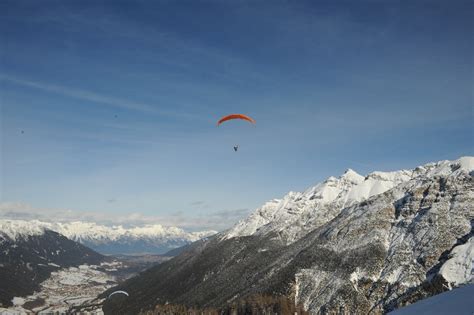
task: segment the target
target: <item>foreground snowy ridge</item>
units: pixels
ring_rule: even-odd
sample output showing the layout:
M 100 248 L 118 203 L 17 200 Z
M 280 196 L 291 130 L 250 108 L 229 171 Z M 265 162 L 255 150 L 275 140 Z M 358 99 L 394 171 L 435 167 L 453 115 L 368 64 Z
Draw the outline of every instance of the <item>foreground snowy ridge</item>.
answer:
M 415 179 L 432 178 L 436 176 L 455 176 L 461 172 L 472 173 L 474 169 L 474 157 L 461 157 L 460 159 L 452 161 L 447 160 L 434 163 L 429 163 L 411 170 L 404 170 L 389 172 L 382 172 L 376 171 L 364 176 L 360 175 L 350 168 L 339 177 L 330 177 L 323 182 L 302 192 L 291 192 L 281 199 L 275 199 L 266 203 L 247 218 L 242 220 L 222 235 L 222 239 L 229 239 L 235 237 L 254 235 L 263 235 L 277 231 L 287 244 L 293 243 L 308 232 L 329 221 L 338 215 L 342 209 L 383 193 L 401 184 Z
M 408 306 L 389 313 L 391 315 L 418 315 L 425 314 L 434 315 L 457 314 L 464 314 L 469 315 L 474 314 L 474 304 L 473 300 L 474 292 L 474 284 L 469 284 L 451 291 L 440 294 L 420 301 Z

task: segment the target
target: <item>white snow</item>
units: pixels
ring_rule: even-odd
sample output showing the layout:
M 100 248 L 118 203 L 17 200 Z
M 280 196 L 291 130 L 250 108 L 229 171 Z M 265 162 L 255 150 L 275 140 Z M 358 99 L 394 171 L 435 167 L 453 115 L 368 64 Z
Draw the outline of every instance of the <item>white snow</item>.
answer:
M 356 268 L 356 271 L 352 272 L 350 276 L 350 280 L 353 284 L 357 291 L 357 285 L 359 280 L 364 279 L 371 279 L 372 281 L 376 281 L 377 279 L 378 278 L 374 275 L 370 275 L 365 271 L 361 270 L 358 268 Z
M 14 309 L 10 308 L 8 309 L 0 307 L 0 315 L 29 315 L 27 311 L 20 306 L 18 306 Z
M 470 172 L 474 170 L 474 157 L 470 157 L 466 156 L 467 157 L 461 157 L 458 161 L 458 162 L 462 169 L 468 172 Z
M 394 315 L 444 315 L 448 314 L 453 315 L 470 315 L 474 314 L 474 285 L 470 284 L 433 296 L 389 313 L 389 314 Z
M 54 267 L 58 267 L 59 269 L 60 266 L 54 263 L 49 263 L 47 264 Z
M 421 172 L 425 171 L 427 176 L 431 177 L 439 175 L 455 175 L 460 172 L 464 172 L 471 173 L 474 169 L 474 157 L 465 156 L 467 157 L 462 157 L 458 160 L 450 161 L 447 160 L 434 163 L 429 163 L 418 168 L 414 171 L 421 171 Z
M 364 181 L 364 177 L 353 170 L 349 168 L 350 169 L 347 169 L 341 177 L 342 178 L 343 178 L 354 183 L 358 184 Z
M 21 297 L 15 297 L 12 299 L 12 303 L 16 306 L 20 306 L 24 304 L 25 303 L 25 299 Z
M 459 285 L 471 281 L 473 276 L 472 273 L 473 269 L 474 253 L 474 241 L 471 237 L 467 243 L 458 246 L 453 249 L 452 253 L 452 257 L 444 263 L 440 270 L 440 274 L 452 285 Z
M 40 222 L 35 220 L 30 221 L 16 220 L 0 220 L 0 239 L 4 238 L 5 236 L 10 239 L 15 240 L 21 238 L 25 238 L 29 236 L 36 235 L 41 235 L 44 233 L 45 227 L 38 223 Z
M 381 279 L 383 279 L 389 283 L 393 284 L 399 282 L 400 282 L 400 277 L 402 274 L 404 270 L 404 268 L 403 266 L 399 266 L 399 267 L 391 272 L 387 275 L 386 275 Z

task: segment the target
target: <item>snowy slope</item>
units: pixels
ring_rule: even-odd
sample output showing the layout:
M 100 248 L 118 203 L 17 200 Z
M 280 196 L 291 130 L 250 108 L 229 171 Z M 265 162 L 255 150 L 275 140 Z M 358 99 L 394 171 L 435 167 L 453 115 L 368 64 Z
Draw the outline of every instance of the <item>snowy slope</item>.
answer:
M 389 313 L 391 315 L 444 315 L 448 314 L 455 315 L 470 315 L 474 314 L 474 284 L 470 284 L 426 299 L 400 309 Z
M 108 254 L 150 252 L 159 253 L 163 253 L 171 249 L 179 247 L 216 233 L 215 231 L 206 231 L 189 233 L 176 227 L 165 227 L 161 225 L 148 225 L 140 227 L 136 227 L 126 228 L 122 226 L 109 226 L 101 225 L 91 222 L 80 222 L 54 223 L 35 220 L 26 221 L 24 220 L 0 220 L 0 241 L 3 234 L 13 239 L 22 238 L 32 235 L 39 235 L 43 233 L 45 229 L 55 231 L 67 237 L 72 240 L 77 241 L 100 252 Z
M 451 254 L 451 258 L 444 263 L 440 269 L 440 273 L 447 281 L 449 285 L 458 285 L 474 281 L 473 280 L 474 266 L 474 239 L 471 237 L 465 244 L 457 246 L 452 250 Z

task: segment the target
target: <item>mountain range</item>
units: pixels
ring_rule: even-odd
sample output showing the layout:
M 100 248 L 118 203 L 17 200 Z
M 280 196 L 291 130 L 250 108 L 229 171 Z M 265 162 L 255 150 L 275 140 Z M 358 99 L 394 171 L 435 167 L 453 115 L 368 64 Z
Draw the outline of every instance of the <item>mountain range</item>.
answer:
M 159 305 L 173 304 L 205 308 L 210 307 L 221 307 L 257 294 L 288 297 L 312 313 L 384 313 L 471 281 L 474 256 L 474 157 L 463 157 L 457 160 L 430 163 L 412 169 L 392 172 L 375 172 L 363 176 L 350 169 L 338 177 L 332 177 L 302 192 L 291 192 L 282 198 L 269 201 L 232 228 L 190 246 L 178 256 L 146 271 L 110 290 L 126 290 L 132 298 L 120 308 L 107 300 L 103 309 L 109 314 L 136 314 L 141 311 L 152 310 Z
M 57 232 L 94 250 L 103 254 L 163 254 L 170 250 L 183 246 L 200 239 L 217 233 L 216 231 L 188 232 L 176 227 L 166 227 L 158 224 L 127 228 L 121 225 L 111 226 L 102 225 L 92 222 L 74 221 L 76 222 L 55 223 L 36 220 L 10 220 L 0 219 L 0 224 L 4 233 L 9 233 L 13 235 L 17 231 L 21 233 L 36 231 L 41 231 L 45 229 Z

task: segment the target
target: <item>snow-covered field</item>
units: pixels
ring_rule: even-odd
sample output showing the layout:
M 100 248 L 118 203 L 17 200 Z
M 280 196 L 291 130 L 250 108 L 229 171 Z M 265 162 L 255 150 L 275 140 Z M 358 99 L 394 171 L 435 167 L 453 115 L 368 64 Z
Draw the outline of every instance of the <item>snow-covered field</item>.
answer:
M 388 314 L 392 315 L 442 315 L 446 314 L 457 315 L 470 315 L 474 314 L 474 284 L 469 284 L 461 287 L 420 301 L 406 307 L 401 308 Z
M 116 284 L 116 278 L 107 273 L 117 270 L 122 267 L 122 262 L 113 262 L 109 263 L 103 263 L 99 266 L 95 265 L 83 265 L 62 269 L 52 273 L 50 278 L 43 282 L 39 291 L 27 297 L 15 297 L 13 300 L 14 306 L 7 309 L 0 307 L 0 315 L 33 314 L 64 314 L 74 306 L 94 304 L 101 303 L 95 298 L 102 292 Z M 102 310 L 99 308 L 93 311 L 88 314 L 103 314 Z

